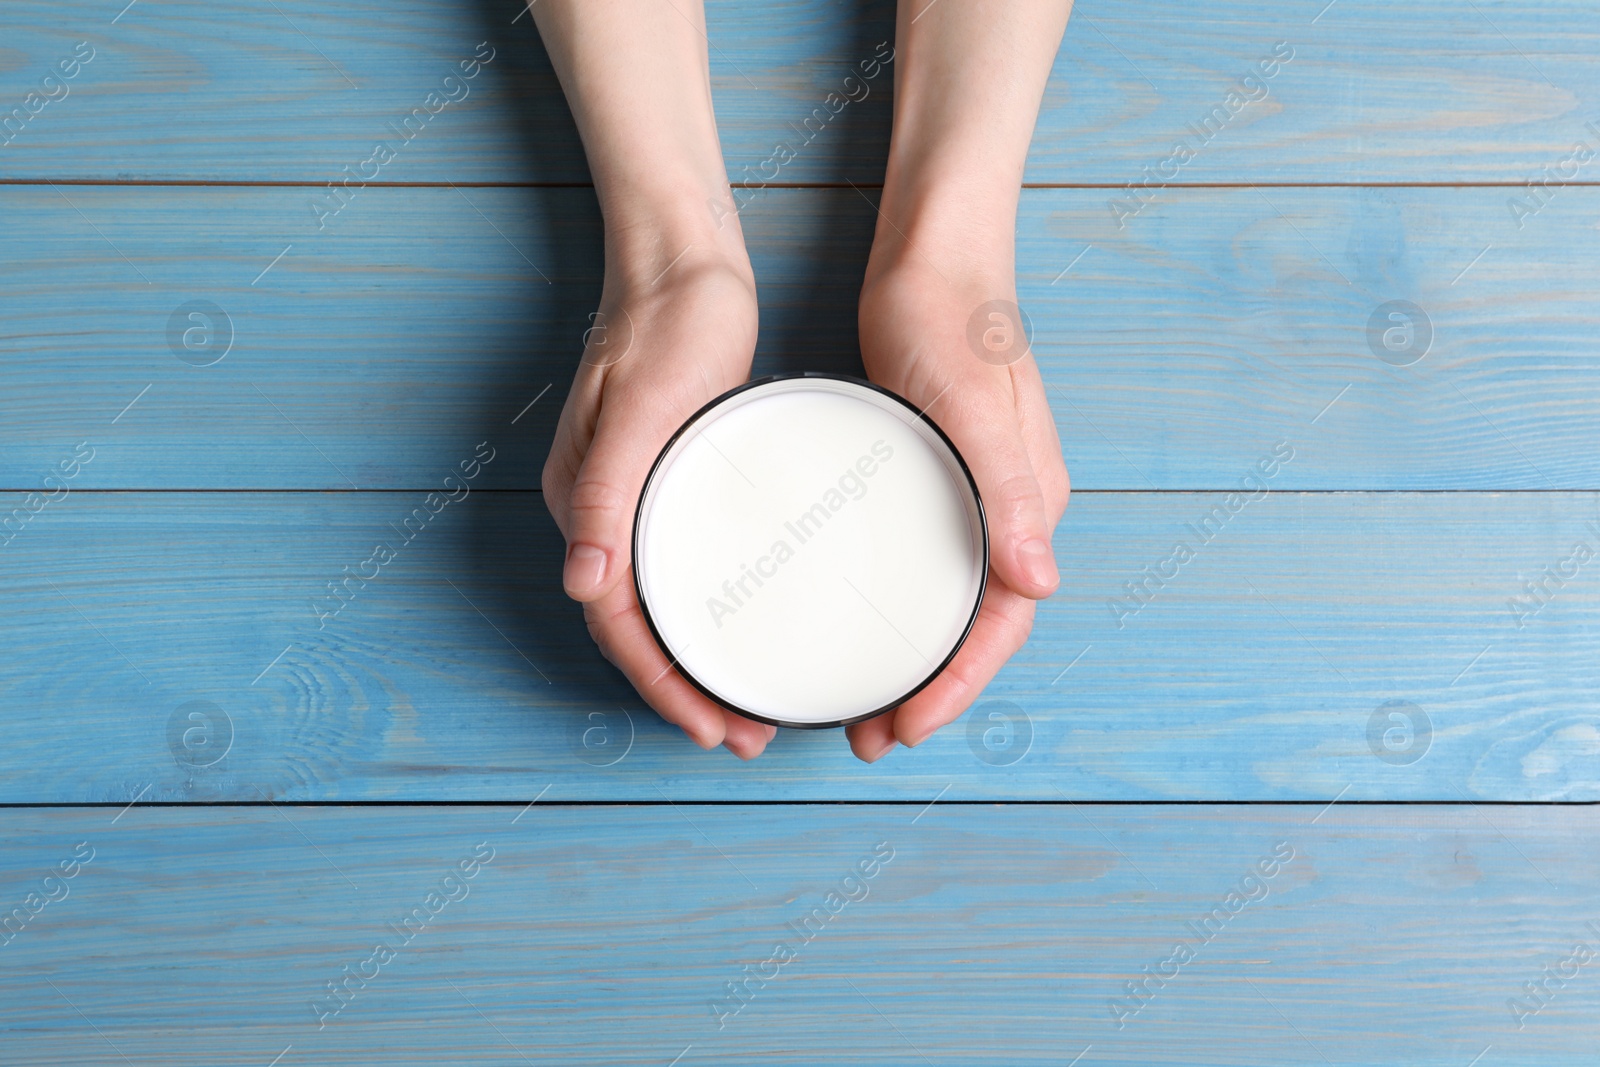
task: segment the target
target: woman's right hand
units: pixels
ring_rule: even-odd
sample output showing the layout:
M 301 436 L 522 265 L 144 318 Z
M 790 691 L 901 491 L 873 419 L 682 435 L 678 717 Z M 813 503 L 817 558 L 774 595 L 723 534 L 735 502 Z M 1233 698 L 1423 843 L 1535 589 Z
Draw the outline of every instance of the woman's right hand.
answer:
M 754 281 L 747 257 L 727 251 L 728 234 L 722 231 L 695 242 L 682 236 L 643 242 L 643 252 L 624 251 L 624 242 L 608 240 L 606 283 L 594 327 L 587 333 L 584 355 L 561 414 L 542 478 L 545 501 L 567 542 L 563 579 L 566 594 L 583 603 L 588 629 L 605 657 L 625 674 L 648 704 L 706 750 L 721 745 L 746 761 L 760 754 L 777 730 L 725 710 L 685 682 L 654 640 L 640 610 L 631 573 L 631 537 L 637 501 L 652 464 L 672 433 L 704 404 L 749 378 L 758 320 Z

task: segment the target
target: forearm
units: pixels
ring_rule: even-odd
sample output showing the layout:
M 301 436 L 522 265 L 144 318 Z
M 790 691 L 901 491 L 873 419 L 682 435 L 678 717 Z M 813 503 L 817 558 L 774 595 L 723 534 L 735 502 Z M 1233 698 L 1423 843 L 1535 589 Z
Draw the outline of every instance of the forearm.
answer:
M 964 255 L 985 264 L 1010 260 L 1016 210 L 1025 161 L 1042 97 L 1071 7 L 1071 0 L 1005 0 L 1001 4 L 964 0 L 901 0 L 898 17 L 893 132 L 874 253 L 902 251 L 905 242 Z
M 692 246 L 705 252 L 744 256 L 737 216 L 733 214 L 712 105 L 703 11 L 699 0 L 538 0 L 531 8 L 582 137 L 606 227 L 608 266 L 637 273 L 644 281 Z

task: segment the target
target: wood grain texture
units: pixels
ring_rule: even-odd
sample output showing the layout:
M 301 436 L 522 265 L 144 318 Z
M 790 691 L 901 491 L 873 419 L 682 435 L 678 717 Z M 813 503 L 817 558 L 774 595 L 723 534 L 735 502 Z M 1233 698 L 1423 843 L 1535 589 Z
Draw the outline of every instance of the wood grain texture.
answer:
M 1600 381 L 1597 377 L 1593 161 L 1533 213 L 1513 211 L 1523 183 L 1600 142 L 1600 10 L 1579 0 L 1183 4 L 1079 2 L 1026 166 L 1027 190 L 1019 226 L 1019 286 L 1078 489 L 1056 540 L 1065 580 L 1024 647 L 963 723 L 865 769 L 835 733 L 784 733 L 756 764 L 699 752 L 656 718 L 596 653 L 558 583 L 559 540 L 533 487 L 600 280 L 599 224 L 578 139 L 535 31 L 516 1 L 6 3 L 0 26 L 0 183 L 0 234 L 0 516 L 1 802 L 46 806 L 0 811 L 0 1053 L 5 1064 L 1145 1064 L 1572 1064 L 1592 1058 L 1600 985 L 1591 959 L 1541 1007 L 1525 989 L 1600 937 L 1595 807 L 1472 803 L 1600 800 Z M 886 149 L 892 69 L 826 124 L 817 110 L 892 29 L 888 2 L 709 3 L 712 80 L 731 178 L 840 187 L 757 190 L 744 216 L 764 300 L 757 370 L 856 369 L 854 301 L 874 214 Z M 321 227 L 312 202 L 486 41 L 495 59 L 383 169 L 380 181 L 436 188 L 365 188 Z M 894 858 L 724 1027 L 711 1006 L 837 889 L 876 845 Z M 1127 196 L 1280 40 L 1294 56 L 1147 204 Z M 1421 305 L 1434 335 L 1425 358 L 1400 368 L 1375 358 L 1368 321 L 1394 299 Z M 319 1028 L 317 1002 L 409 913 L 429 926 Z M 483 441 L 496 450 L 472 492 L 408 541 L 396 528 Z M 219 362 L 173 352 L 191 300 L 224 308 L 233 342 Z M 3 127 L 79 40 L 97 50 L 62 99 Z M 330 619 L 326 589 L 382 542 L 399 553 Z M 1137 1010 L 1125 987 L 1182 941 L 1198 953 Z M 1262 498 L 1225 496 L 1275 447 L 1293 448 Z M 1263 893 L 1203 944 L 1191 925 L 1252 884 Z M 479 846 L 495 850 L 460 900 L 442 877 Z M 1088 799 L 1312 801 L 1258 806 L 1066 804 Z M 276 188 L 81 186 L 78 182 L 300 183 Z M 1277 847 L 1294 858 L 1267 882 L 1241 882 Z M 801 149 L 774 177 L 763 166 L 780 140 Z M 1463 801 L 1444 805 L 1322 805 L 1333 799 Z M 94 858 L 67 882 L 45 876 L 86 849 Z
M 600 288 L 599 221 L 589 189 L 365 189 L 320 233 L 305 189 L 12 187 L 0 190 L 10 229 L 0 293 L 8 312 L 0 347 L 0 487 L 26 490 L 84 439 L 98 450 L 79 488 L 420 488 L 487 437 L 503 450 L 486 485 L 533 489 Z M 1565 189 L 1519 230 L 1500 189 L 1199 189 L 1168 192 L 1118 230 L 1102 190 L 1027 190 L 1019 229 L 1019 284 L 1076 488 L 1089 489 L 1215 489 L 1235 485 L 1272 441 L 1292 439 L 1300 451 L 1280 483 L 1294 489 L 1592 489 L 1600 485 L 1600 323 L 1590 288 L 1600 269 L 1600 242 L 1573 239 L 1573 226 L 1600 206 L 1600 189 Z M 809 369 L 857 372 L 855 302 L 874 219 L 866 194 L 845 190 L 767 190 L 745 213 L 764 309 L 756 372 Z M 167 333 L 172 314 L 191 300 L 210 300 L 228 313 L 235 339 L 225 359 L 200 368 L 176 357 Z M 1418 363 L 1395 367 L 1373 355 L 1368 326 L 1378 308 L 1397 298 L 1421 305 L 1431 324 L 1431 346 Z
M 211 808 L 7 812 L 0 886 L 9 909 L 84 842 L 94 858 L 1 949 L 0 1020 L 8 1064 L 262 1065 L 435 1063 L 661 1065 L 849 1062 L 880 1064 L 1067 1064 L 1306 1064 L 1371 1065 L 1571 1065 L 1591 1058 L 1600 991 L 1590 959 L 1518 1028 L 1506 1002 L 1584 943 L 1595 948 L 1598 813 L 1589 808 L 1267 807 L 933 806 L 721 807 L 566 809 L 535 805 L 463 809 Z M 1196 953 L 1118 1030 L 1108 1004 L 1184 940 Z M 490 859 L 406 942 L 390 928 L 439 889 L 443 874 L 480 847 Z M 798 951 L 720 1031 L 709 1005 L 750 967 L 763 972 L 779 941 Z M 398 949 L 319 1031 L 312 1002 L 383 942 Z M 1190 930 L 1277 849 L 1292 857 L 1243 889 L 1258 898 L 1214 923 L 1209 942 Z M 791 930 L 833 891 L 856 895 L 804 942 Z M 877 846 L 888 858 L 869 879 L 844 880 Z
M 1294 57 L 1180 172 L 1179 182 L 1525 181 L 1564 158 L 1600 110 L 1600 83 L 1592 59 L 1600 39 L 1600 12 L 1582 0 L 1517 0 L 1468 6 L 1434 0 L 1397 7 L 1379 0 L 1342 0 L 1323 13 L 1324 0 L 1237 0 L 1203 9 L 1172 0 L 1131 4 L 1081 0 L 1057 61 L 1025 175 L 1029 182 L 1124 185 L 1164 159 L 1189 125 L 1201 123 L 1281 40 Z M 328 182 L 369 155 L 373 144 L 485 39 L 497 54 L 468 99 L 444 110 L 383 174 L 392 181 L 587 181 L 581 148 L 535 29 L 515 0 L 449 5 L 426 0 L 318 4 L 305 0 L 259 0 L 222 7 L 197 1 L 137 4 L 112 23 L 118 5 L 12 0 L 0 49 L 0 105 L 9 112 L 80 39 L 98 50 L 66 99 L 47 105 L 0 154 L 0 177 Z M 892 4 L 810 0 L 758 5 L 716 0 L 707 5 L 713 89 L 730 177 L 745 181 L 872 183 L 881 179 L 889 123 L 889 74 L 849 86 L 843 80 L 892 36 Z M 780 141 L 799 150 L 775 177 L 764 164 Z M 830 93 L 852 93 L 860 100 L 831 115 Z
M 1600 563 L 1574 561 L 1576 544 L 1600 559 L 1600 496 L 1568 493 L 1270 494 L 1230 507 L 1225 494 L 1079 494 L 1056 535 L 1063 590 L 1041 607 L 1033 636 L 962 722 L 869 768 L 853 760 L 839 731 L 783 732 L 758 762 L 698 750 L 653 715 L 591 645 L 578 608 L 559 592 L 560 540 L 537 494 L 474 493 L 436 515 L 407 543 L 398 530 L 423 493 L 76 493 L 43 509 L 3 550 L 0 589 L 9 608 L 0 625 L 0 728 L 8 742 L 0 802 L 112 802 L 148 788 L 147 800 L 511 800 L 540 794 L 557 801 L 916 799 L 1107 799 L 1156 800 L 1600 800 Z M 194 700 L 211 702 L 233 724 L 226 759 L 201 768 L 173 729 Z M 327 583 L 377 569 L 336 614 Z M 379 541 L 395 549 L 392 563 L 362 568 Z M 1524 593 L 1526 581 L 1545 582 L 1541 605 Z M 1188 563 L 1172 563 L 1177 542 L 1194 550 Z

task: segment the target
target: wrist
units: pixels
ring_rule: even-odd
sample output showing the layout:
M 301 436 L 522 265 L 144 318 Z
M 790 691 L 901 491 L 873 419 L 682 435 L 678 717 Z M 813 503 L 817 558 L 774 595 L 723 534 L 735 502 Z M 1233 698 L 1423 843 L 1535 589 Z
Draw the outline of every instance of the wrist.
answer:
M 634 293 L 651 288 L 672 272 L 699 267 L 713 267 L 732 271 L 754 287 L 753 273 L 726 179 L 664 182 L 648 189 L 608 190 L 601 203 L 605 222 L 605 247 L 607 282 Z
M 886 181 L 867 271 L 867 281 L 900 268 L 933 269 L 947 282 L 965 288 L 973 283 L 990 282 L 1008 289 L 1014 282 L 1017 188 L 983 179 L 945 182 L 923 170 L 908 172 L 917 175 L 906 182 Z

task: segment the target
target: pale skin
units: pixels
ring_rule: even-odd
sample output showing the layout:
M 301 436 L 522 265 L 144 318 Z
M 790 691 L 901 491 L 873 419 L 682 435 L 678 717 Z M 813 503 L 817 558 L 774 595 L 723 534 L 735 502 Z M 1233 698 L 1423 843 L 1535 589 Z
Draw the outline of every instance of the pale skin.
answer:
M 721 745 L 744 760 L 760 755 L 777 730 L 722 709 L 684 681 L 655 643 L 638 607 L 628 563 L 635 503 L 652 462 L 671 433 L 700 406 L 749 377 L 758 324 L 755 282 L 731 196 L 713 114 L 703 11 L 698 0 L 540 0 L 531 8 L 582 135 L 605 223 L 605 276 L 598 319 L 563 410 L 543 476 L 544 497 L 568 544 L 563 586 L 584 608 L 591 636 L 652 707 L 705 749 Z M 928 687 L 893 711 L 846 729 L 852 751 L 865 762 L 879 760 L 898 744 L 914 746 L 960 716 L 1029 636 L 1036 602 L 1053 594 L 1059 580 L 1050 540 L 1069 498 L 1069 482 L 1043 383 L 1030 352 L 1004 366 L 977 358 L 968 341 L 968 317 L 989 300 L 1015 301 L 1014 232 L 1024 162 L 1046 82 L 1070 12 L 1071 0 L 902 0 L 897 16 L 893 130 L 877 225 L 859 303 L 859 338 L 867 376 L 924 409 L 952 438 L 973 472 L 986 507 L 991 539 L 991 577 L 976 625 L 954 660 Z

